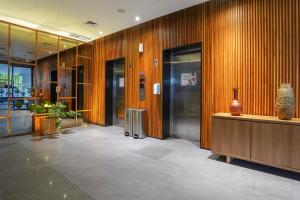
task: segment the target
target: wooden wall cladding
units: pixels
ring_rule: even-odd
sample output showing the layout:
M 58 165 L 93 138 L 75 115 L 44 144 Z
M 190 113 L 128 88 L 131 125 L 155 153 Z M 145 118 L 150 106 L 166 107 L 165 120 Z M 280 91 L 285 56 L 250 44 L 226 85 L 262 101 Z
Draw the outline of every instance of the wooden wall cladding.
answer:
M 202 43 L 202 111 L 201 148 L 211 148 L 211 114 L 218 112 L 229 112 L 228 107 L 233 97 L 232 88 L 237 86 L 240 90 L 240 99 L 243 105 L 244 113 L 264 115 L 276 115 L 274 105 L 277 89 L 281 83 L 291 83 L 294 89 L 297 103 L 296 117 L 300 117 L 300 68 L 299 64 L 300 60 L 299 51 L 300 46 L 299 33 L 300 18 L 299 14 L 300 4 L 298 0 L 211 0 L 211 1 L 165 16 L 96 40 L 94 44 L 93 88 L 91 104 L 92 109 L 90 121 L 94 123 L 103 125 L 105 120 L 105 61 L 125 56 L 126 62 L 126 98 L 125 103 L 126 107 L 146 108 L 148 112 L 149 133 L 151 137 L 162 138 L 162 95 L 156 96 L 152 94 L 152 83 L 162 83 L 162 53 L 163 49 L 199 42 Z M 138 80 L 140 72 L 144 72 L 146 80 L 146 101 L 138 100 L 139 88 Z M 145 52 L 141 55 L 138 51 L 138 46 L 140 42 L 144 43 Z M 158 58 L 158 66 L 154 66 L 154 59 Z
M 91 114 L 91 122 L 97 124 L 104 125 L 105 121 L 105 61 L 125 57 L 125 75 L 126 79 L 125 88 L 125 107 L 146 108 L 148 116 L 148 130 L 149 136 L 157 138 L 162 138 L 162 95 L 153 95 L 152 89 L 153 83 L 162 83 L 162 68 L 163 64 L 162 57 L 162 53 L 163 49 L 189 44 L 197 42 L 202 42 L 203 51 L 205 66 L 208 65 L 209 59 L 205 59 L 208 55 L 207 39 L 208 23 L 207 25 L 208 9 L 208 4 L 195 7 L 144 23 L 140 25 L 125 30 L 99 39 L 94 42 L 94 57 L 93 82 L 94 86 L 93 90 L 92 103 L 93 110 Z M 139 101 L 139 75 L 144 71 L 146 84 L 145 88 L 146 92 L 146 96 L 145 101 Z M 205 118 L 203 125 L 203 130 L 210 129 L 209 123 L 211 119 Z M 144 43 L 144 53 L 138 53 L 138 43 Z M 203 87 L 210 87 L 209 77 L 203 79 L 203 83 L 208 83 Z M 207 110 L 211 107 L 210 104 L 203 103 L 203 110 Z M 205 93 L 202 98 L 209 100 L 210 98 L 209 93 Z M 154 66 L 154 59 L 158 59 L 158 66 Z M 205 74 L 209 74 L 211 70 L 204 69 Z M 203 134 L 204 138 L 209 137 Z M 194 33 L 191 35 L 188 33 Z
M 299 16 L 299 0 L 293 0 L 282 1 L 278 0 L 239 0 L 237 1 L 211 1 L 212 48 L 212 65 L 214 69 L 214 92 L 215 106 L 214 111 L 228 111 L 228 106 L 232 98 L 232 87 L 236 87 L 240 88 L 240 99 L 243 104 L 245 114 L 246 113 L 265 115 L 275 115 L 275 101 L 277 90 L 281 83 L 291 83 L 295 92 L 297 103 L 297 107 L 296 116 L 300 117 L 300 100 L 299 95 L 300 85 L 299 78 L 300 68 L 299 63 L 300 59 L 299 52 L 300 45 L 299 34 L 300 17 Z

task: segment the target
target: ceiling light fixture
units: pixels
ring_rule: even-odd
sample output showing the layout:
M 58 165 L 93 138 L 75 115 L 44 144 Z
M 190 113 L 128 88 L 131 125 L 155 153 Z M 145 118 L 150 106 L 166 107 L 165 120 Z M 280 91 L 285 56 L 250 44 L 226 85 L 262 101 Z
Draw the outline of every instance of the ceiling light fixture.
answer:
M 55 34 L 58 35 L 67 37 L 71 35 L 70 34 L 69 32 L 61 31 L 54 31 Z
M 140 21 L 140 17 L 138 16 L 136 16 L 135 19 L 135 21 Z
M 56 29 L 43 26 L 42 25 L 29 22 L 15 18 L 0 14 L 0 21 L 2 21 L 17 25 L 33 29 L 46 32 L 65 37 L 70 38 L 81 41 L 86 42 L 92 41 L 92 38 L 87 37 L 83 36 L 73 33 L 57 30 Z M 92 27 L 93 27 L 97 26 L 97 23 L 90 21 L 86 22 Z
M 67 46 L 65 45 L 62 47 L 67 48 Z
M 126 10 L 122 8 L 120 8 L 116 10 L 118 11 L 116 12 L 122 13 L 126 13 Z
M 87 21 L 83 24 L 90 26 L 92 28 L 96 27 L 98 24 L 96 22 L 89 20 Z
M 0 20 L 3 21 L 10 22 L 10 23 L 22 26 L 33 29 L 37 29 L 39 26 L 39 24 L 36 24 L 22 20 L 14 18 L 8 16 L 0 15 Z

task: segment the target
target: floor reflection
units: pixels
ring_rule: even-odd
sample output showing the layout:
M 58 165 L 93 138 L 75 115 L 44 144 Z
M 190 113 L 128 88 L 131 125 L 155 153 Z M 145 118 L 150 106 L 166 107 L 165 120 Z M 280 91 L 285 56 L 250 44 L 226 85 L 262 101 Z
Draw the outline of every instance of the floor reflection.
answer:
M 0 144 L 0 167 L 0 199 L 11 200 L 41 200 L 76 199 L 91 200 L 93 199 L 74 184 L 67 179 L 64 175 L 59 173 L 48 164 L 51 158 L 45 154 L 44 159 L 39 158 L 36 154 L 32 152 L 19 143 L 15 143 L 5 144 L 5 141 L 4 144 Z

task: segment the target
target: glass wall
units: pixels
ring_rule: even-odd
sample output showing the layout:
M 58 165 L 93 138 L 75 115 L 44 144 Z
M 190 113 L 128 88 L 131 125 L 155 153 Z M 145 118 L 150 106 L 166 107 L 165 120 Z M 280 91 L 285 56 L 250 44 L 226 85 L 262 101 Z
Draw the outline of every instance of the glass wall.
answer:
M 86 93 L 90 90 L 85 87 L 90 87 L 87 68 L 91 67 L 92 45 L 88 44 L 89 49 L 85 47 L 86 44 L 75 40 L 51 34 L 30 29 L 7 23 L 0 22 L 0 137 L 28 133 L 32 133 L 33 113 L 28 110 L 29 106 L 34 103 L 37 104 L 47 101 L 54 103 L 59 102 L 63 102 L 67 107 L 66 111 L 75 110 L 73 111 L 89 112 L 84 100 Z
M 85 43 L 78 46 L 77 66 L 78 72 L 78 80 L 76 85 L 77 89 L 77 104 L 76 111 L 77 111 L 82 114 L 83 118 L 88 118 L 90 114 L 91 110 L 90 104 L 88 102 L 88 95 L 91 94 L 93 84 L 91 83 L 92 78 L 91 73 L 93 72 L 89 69 L 92 67 L 92 49 L 93 47 L 91 43 Z
M 9 77 L 9 71 L 8 67 L 9 57 L 9 25 L 4 23 L 0 23 L 0 136 L 7 136 L 10 130 L 9 129 L 9 122 L 8 118 L 9 114 L 9 108 L 10 104 L 8 103 L 9 101 L 9 86 L 10 88 L 9 80 L 8 75 Z
M 57 86 L 57 75 L 58 53 L 57 55 L 58 49 L 58 36 L 53 35 L 46 33 L 38 32 L 37 41 L 37 64 L 35 80 L 37 84 L 36 85 L 36 103 L 40 103 L 43 101 L 49 101 L 53 103 L 57 102 L 56 88 Z
M 10 125 L 11 135 L 21 134 L 26 133 L 30 133 L 32 129 L 32 117 L 33 113 L 28 110 L 28 106 L 35 102 L 34 98 L 31 92 L 33 88 L 33 69 L 35 68 L 36 54 L 36 31 L 29 29 L 13 25 L 10 25 L 10 47 L 9 45 L 10 52 L 9 56 L 10 70 L 11 91 L 10 98 Z

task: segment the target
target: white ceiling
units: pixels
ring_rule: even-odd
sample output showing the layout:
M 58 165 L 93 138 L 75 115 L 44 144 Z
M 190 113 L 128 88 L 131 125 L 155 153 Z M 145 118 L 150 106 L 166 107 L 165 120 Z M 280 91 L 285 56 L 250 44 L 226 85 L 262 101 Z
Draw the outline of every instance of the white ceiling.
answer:
M 73 33 L 81 35 L 91 39 L 95 39 L 112 33 L 164 15 L 207 1 L 208 0 L 0 0 L 0 19 L 4 19 L 11 21 L 11 19 L 22 20 L 31 23 L 29 26 L 33 25 L 33 26 L 37 25 L 39 30 L 48 30 L 65 35 L 68 33 Z M 89 20 L 99 23 L 95 28 L 83 24 Z M 116 11 L 120 8 L 125 9 L 126 13 L 120 13 Z M 135 16 L 140 16 L 141 21 L 137 22 L 134 20 Z M 104 35 L 98 35 L 101 30 Z

